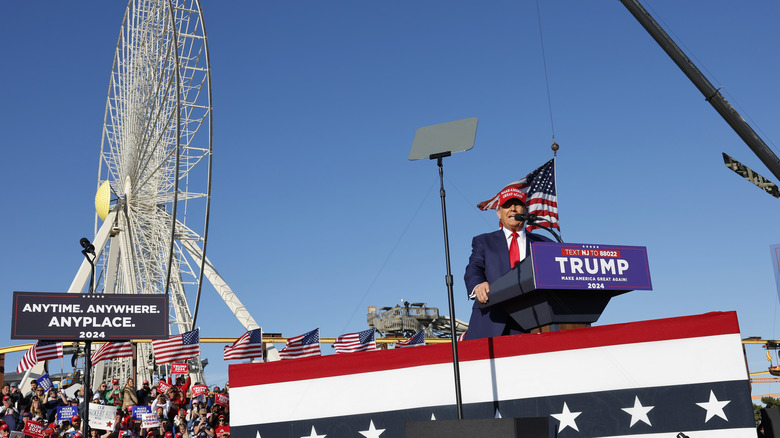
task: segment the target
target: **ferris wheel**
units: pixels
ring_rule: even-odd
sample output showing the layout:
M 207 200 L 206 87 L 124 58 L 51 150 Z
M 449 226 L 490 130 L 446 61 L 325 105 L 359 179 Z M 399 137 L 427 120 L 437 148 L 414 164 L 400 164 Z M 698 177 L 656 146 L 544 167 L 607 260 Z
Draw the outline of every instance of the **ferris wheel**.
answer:
M 194 329 L 202 286 L 207 279 L 247 330 L 260 328 L 206 257 L 211 187 L 212 135 L 211 83 L 208 46 L 200 2 L 196 0 L 130 0 L 119 32 L 107 97 L 98 170 L 94 245 L 95 249 L 95 292 L 106 294 L 169 294 L 170 334 L 183 333 Z M 97 363 L 94 380 L 112 377 L 125 378 L 131 375 L 131 361 L 125 358 Z M 137 343 L 137 380 L 153 380 L 156 368 L 150 343 Z M 83 292 L 91 277 L 91 266 L 84 260 L 68 291 L 75 293 Z M 190 371 L 196 381 L 205 382 L 200 359 L 190 360 Z

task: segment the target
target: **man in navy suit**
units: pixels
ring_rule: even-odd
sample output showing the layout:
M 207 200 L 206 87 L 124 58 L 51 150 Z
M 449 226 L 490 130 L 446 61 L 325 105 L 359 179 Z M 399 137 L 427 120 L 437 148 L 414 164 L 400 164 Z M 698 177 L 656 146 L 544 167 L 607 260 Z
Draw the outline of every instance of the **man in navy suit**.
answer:
M 472 252 L 466 269 L 464 278 L 469 298 L 475 299 L 465 340 L 513 334 L 526 333 L 500 306 L 493 306 L 483 309 L 479 308 L 479 303 L 485 303 L 489 301 L 490 284 L 505 274 L 529 253 L 531 241 L 551 241 L 543 236 L 524 232 L 524 223 L 515 219 L 515 215 L 528 213 L 525 205 L 526 193 L 514 187 L 508 187 L 500 192 L 497 213 L 502 227 L 497 231 L 476 236 L 472 242 Z

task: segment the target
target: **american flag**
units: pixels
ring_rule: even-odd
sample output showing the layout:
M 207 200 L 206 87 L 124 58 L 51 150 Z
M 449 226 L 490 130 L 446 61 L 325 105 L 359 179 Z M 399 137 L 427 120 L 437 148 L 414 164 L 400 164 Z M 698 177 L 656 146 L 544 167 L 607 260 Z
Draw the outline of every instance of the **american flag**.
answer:
M 538 216 L 537 224 L 551 228 L 560 229 L 558 221 L 557 195 L 555 177 L 555 159 L 553 158 L 546 163 L 529 174 L 523 179 L 509 183 L 502 190 L 509 187 L 515 187 L 527 193 L 526 205 L 529 213 Z M 500 191 L 494 197 L 477 205 L 482 210 L 497 209 Z M 532 231 L 534 227 L 530 225 L 526 227 L 528 231 Z
M 184 360 L 198 356 L 200 354 L 199 341 L 199 329 L 198 329 L 178 335 L 175 335 L 166 340 L 156 340 L 152 341 L 155 360 L 157 364 L 169 363 L 178 360 Z
M 376 350 L 375 332 L 374 328 L 360 332 L 345 334 L 338 337 L 335 342 L 334 346 L 336 353 L 347 353 Z
M 23 372 L 32 367 L 39 361 L 50 360 L 62 357 L 63 353 L 62 343 L 50 341 L 38 341 L 25 354 L 17 367 L 16 372 L 19 373 Z
M 91 362 L 94 364 L 100 361 L 105 360 L 128 357 L 132 357 L 133 351 L 131 342 L 107 342 L 91 355 Z
M 319 340 L 320 340 L 319 331 L 319 327 L 317 329 L 295 337 L 289 338 L 285 346 L 279 353 L 281 359 L 291 359 L 304 357 L 321 356 Z
M 412 347 L 416 346 L 425 345 L 425 333 L 423 329 L 407 340 L 396 342 L 396 348 Z
M 236 340 L 231 346 L 224 346 L 224 360 L 247 359 L 257 358 L 263 356 L 262 329 L 255 329 L 247 332 Z

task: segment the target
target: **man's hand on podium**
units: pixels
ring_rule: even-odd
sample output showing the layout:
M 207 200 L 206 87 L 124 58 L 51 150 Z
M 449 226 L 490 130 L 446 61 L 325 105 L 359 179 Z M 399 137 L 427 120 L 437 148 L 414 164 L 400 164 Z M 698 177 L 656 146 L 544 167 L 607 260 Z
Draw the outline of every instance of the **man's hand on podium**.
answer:
M 485 304 L 488 300 L 489 286 L 488 282 L 484 282 L 477 285 L 474 289 L 475 298 L 481 303 Z

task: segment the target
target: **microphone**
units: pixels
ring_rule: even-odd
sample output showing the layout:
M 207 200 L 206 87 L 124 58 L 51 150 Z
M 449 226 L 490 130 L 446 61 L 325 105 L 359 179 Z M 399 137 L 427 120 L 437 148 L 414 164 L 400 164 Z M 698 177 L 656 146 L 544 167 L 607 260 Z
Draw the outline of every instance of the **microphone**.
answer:
M 535 222 L 538 218 L 536 215 L 530 214 L 518 214 L 514 216 L 514 219 L 520 222 L 526 222 L 531 223 Z

